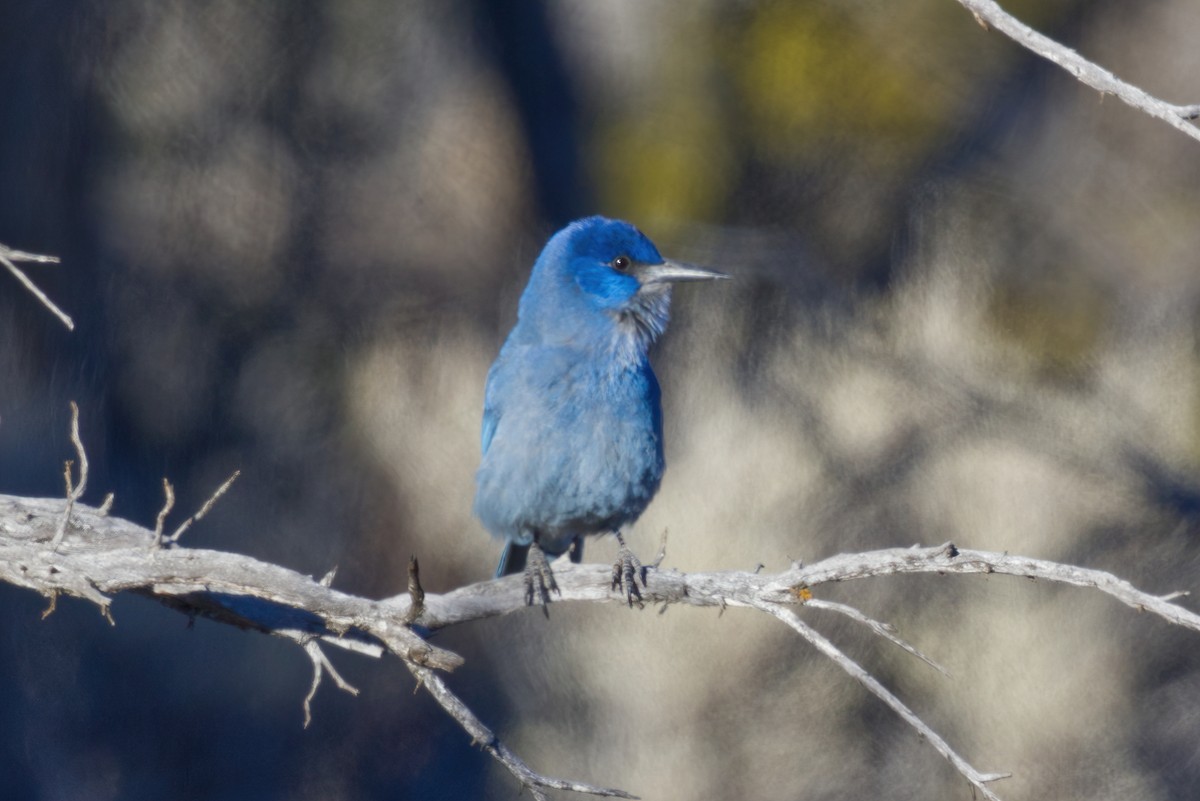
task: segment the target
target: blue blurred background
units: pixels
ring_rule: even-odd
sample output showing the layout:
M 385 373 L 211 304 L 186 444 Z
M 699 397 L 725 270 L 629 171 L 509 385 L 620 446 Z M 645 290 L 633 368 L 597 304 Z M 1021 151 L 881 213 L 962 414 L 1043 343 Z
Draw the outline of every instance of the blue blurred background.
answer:
M 667 481 L 630 543 L 647 556 L 670 527 L 669 567 L 772 570 L 846 550 L 946 541 L 1112 569 L 1154 593 L 1191 588 L 1200 574 L 1200 364 L 1195 321 L 1200 299 L 1200 146 L 984 30 L 952 0 L 441 2 L 8 2 L 0 4 L 0 243 L 63 258 L 28 272 L 79 324 L 70 334 L 6 273 L 0 276 L 0 493 L 59 496 L 72 398 L 79 402 L 92 471 L 86 503 L 116 493 L 113 513 L 152 526 L 165 475 L 176 485 L 181 520 L 237 467 L 243 477 L 183 545 L 239 551 L 318 576 L 337 566 L 336 588 L 377 598 L 402 592 L 410 553 L 433 593 L 489 577 L 499 548 L 469 516 L 483 382 L 532 261 L 548 234 L 575 217 L 597 212 L 634 221 L 669 255 L 735 273 L 734 283 L 677 290 L 673 327 L 657 357 L 667 415 Z M 16 799 L 450 799 L 516 796 L 516 787 L 392 662 L 332 654 L 361 697 L 322 687 L 309 729 L 300 728 L 311 665 L 294 645 L 180 616 L 145 599 L 118 598 L 113 629 L 87 603 L 65 600 L 45 622 L 39 596 L 0 585 L 0 796 Z M 537 769 L 663 798 L 968 798 L 966 783 L 892 714 L 782 629 L 746 613 L 671 609 L 666 615 L 564 606 L 448 631 L 439 642 L 467 656 L 451 685 Z M 1200 640 L 1095 595 L 1008 580 L 920 577 L 825 591 L 891 622 L 954 673 L 949 681 L 838 620 L 809 618 L 889 683 L 980 769 L 1014 771 L 1005 799 L 1193 799 L 1200 780 Z M 1008 10 L 1149 91 L 1177 103 L 1198 100 L 1200 6 L 1190 0 L 1143 3 L 1011 0 Z

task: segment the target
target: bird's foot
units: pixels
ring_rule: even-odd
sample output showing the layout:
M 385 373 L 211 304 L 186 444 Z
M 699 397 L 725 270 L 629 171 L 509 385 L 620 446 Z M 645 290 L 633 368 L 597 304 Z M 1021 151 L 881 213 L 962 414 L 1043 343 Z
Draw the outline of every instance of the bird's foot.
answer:
M 611 589 L 619 589 L 625 596 L 630 607 L 635 603 L 642 609 L 642 597 L 637 585 L 637 579 L 640 578 L 642 585 L 646 587 L 646 569 L 637 557 L 626 544 L 622 535 L 617 533 L 618 547 L 617 559 L 613 565 Z
M 532 606 L 536 601 L 541 604 L 544 614 L 548 617 L 548 604 L 550 600 L 550 592 L 561 593 L 556 583 L 551 569 L 542 549 L 534 542 L 530 546 L 524 571 L 524 576 L 526 591 L 525 599 L 527 605 Z

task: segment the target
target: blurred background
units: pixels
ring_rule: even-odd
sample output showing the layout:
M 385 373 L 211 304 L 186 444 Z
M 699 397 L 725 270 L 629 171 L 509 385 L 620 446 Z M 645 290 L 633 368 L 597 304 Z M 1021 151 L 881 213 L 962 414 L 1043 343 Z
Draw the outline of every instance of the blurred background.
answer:
M 654 356 L 664 392 L 668 469 L 661 492 L 630 538 L 643 557 L 671 530 L 666 566 L 689 570 L 780 568 L 850 550 L 954 542 L 1112 570 L 1152 593 L 1195 588 L 1200 578 L 1200 188 L 1200 146 L 979 27 L 953 0 L 424 2 L 8 2 L 0 4 L 0 243 L 63 258 L 28 272 L 79 324 L 70 334 L 7 274 L 0 274 L 0 493 L 60 496 L 71 399 L 78 400 L 92 468 L 86 503 L 116 492 L 114 513 L 152 527 L 165 475 L 176 485 L 181 521 L 236 467 L 243 477 L 183 545 L 234 550 L 318 576 L 338 566 L 335 588 L 376 598 L 402 592 L 410 553 L 432 593 L 489 578 L 500 548 L 470 515 L 484 374 L 509 326 L 528 269 L 548 234 L 575 217 L 598 212 L 635 221 L 668 255 L 735 273 L 735 282 L 677 289 L 672 329 Z M 0 795 L 15 799 L 515 799 L 518 787 L 393 662 L 331 654 L 360 697 L 321 687 L 310 728 L 300 728 L 311 663 L 293 644 L 183 617 L 142 598 L 117 598 L 112 629 L 91 605 L 67 599 L 43 622 L 44 598 L 0 585 Z M 898 718 L 777 623 L 746 611 L 559 606 L 446 631 L 438 641 L 468 658 L 449 683 L 536 769 L 664 799 L 970 799 L 970 787 Z M 949 680 L 828 612 L 804 616 L 889 684 L 977 768 L 1016 774 L 997 788 L 1005 799 L 1194 799 L 1200 780 L 1200 638 L 1096 594 L 1007 578 L 919 576 L 819 589 L 886 621 L 953 672 Z M 1200 4 L 1009 0 L 1009 11 L 1150 92 L 1176 103 L 1198 101 Z M 607 541 L 589 547 L 590 561 L 613 557 Z

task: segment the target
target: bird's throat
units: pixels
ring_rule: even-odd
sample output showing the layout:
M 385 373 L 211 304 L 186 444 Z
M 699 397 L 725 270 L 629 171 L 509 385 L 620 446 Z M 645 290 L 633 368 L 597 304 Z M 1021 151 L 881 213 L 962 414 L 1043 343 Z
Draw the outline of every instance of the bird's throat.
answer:
M 670 288 L 666 285 L 651 285 L 642 288 L 625 307 L 613 312 L 612 316 L 616 324 L 617 332 L 613 356 L 619 362 L 626 365 L 642 361 L 654 342 L 665 332 L 669 318 Z

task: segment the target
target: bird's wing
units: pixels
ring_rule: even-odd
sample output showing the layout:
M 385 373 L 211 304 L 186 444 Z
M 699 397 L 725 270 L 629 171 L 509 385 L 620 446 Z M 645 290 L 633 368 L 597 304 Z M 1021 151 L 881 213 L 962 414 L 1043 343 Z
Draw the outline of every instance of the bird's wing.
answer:
M 481 434 L 481 454 L 486 454 L 493 438 L 500 416 L 500 410 L 498 400 L 498 386 L 501 382 L 502 362 L 499 357 L 489 370 L 486 384 Z
M 481 437 L 481 453 L 486 454 L 494 434 L 499 417 L 498 412 L 493 408 L 485 406 L 483 415 Z
M 486 383 L 481 438 L 482 453 L 486 455 L 498 426 L 505 406 L 528 409 L 531 403 L 545 404 L 544 399 L 550 395 L 548 388 L 561 382 L 579 361 L 579 351 L 568 347 L 551 347 L 514 343 L 510 338 L 490 369 Z

